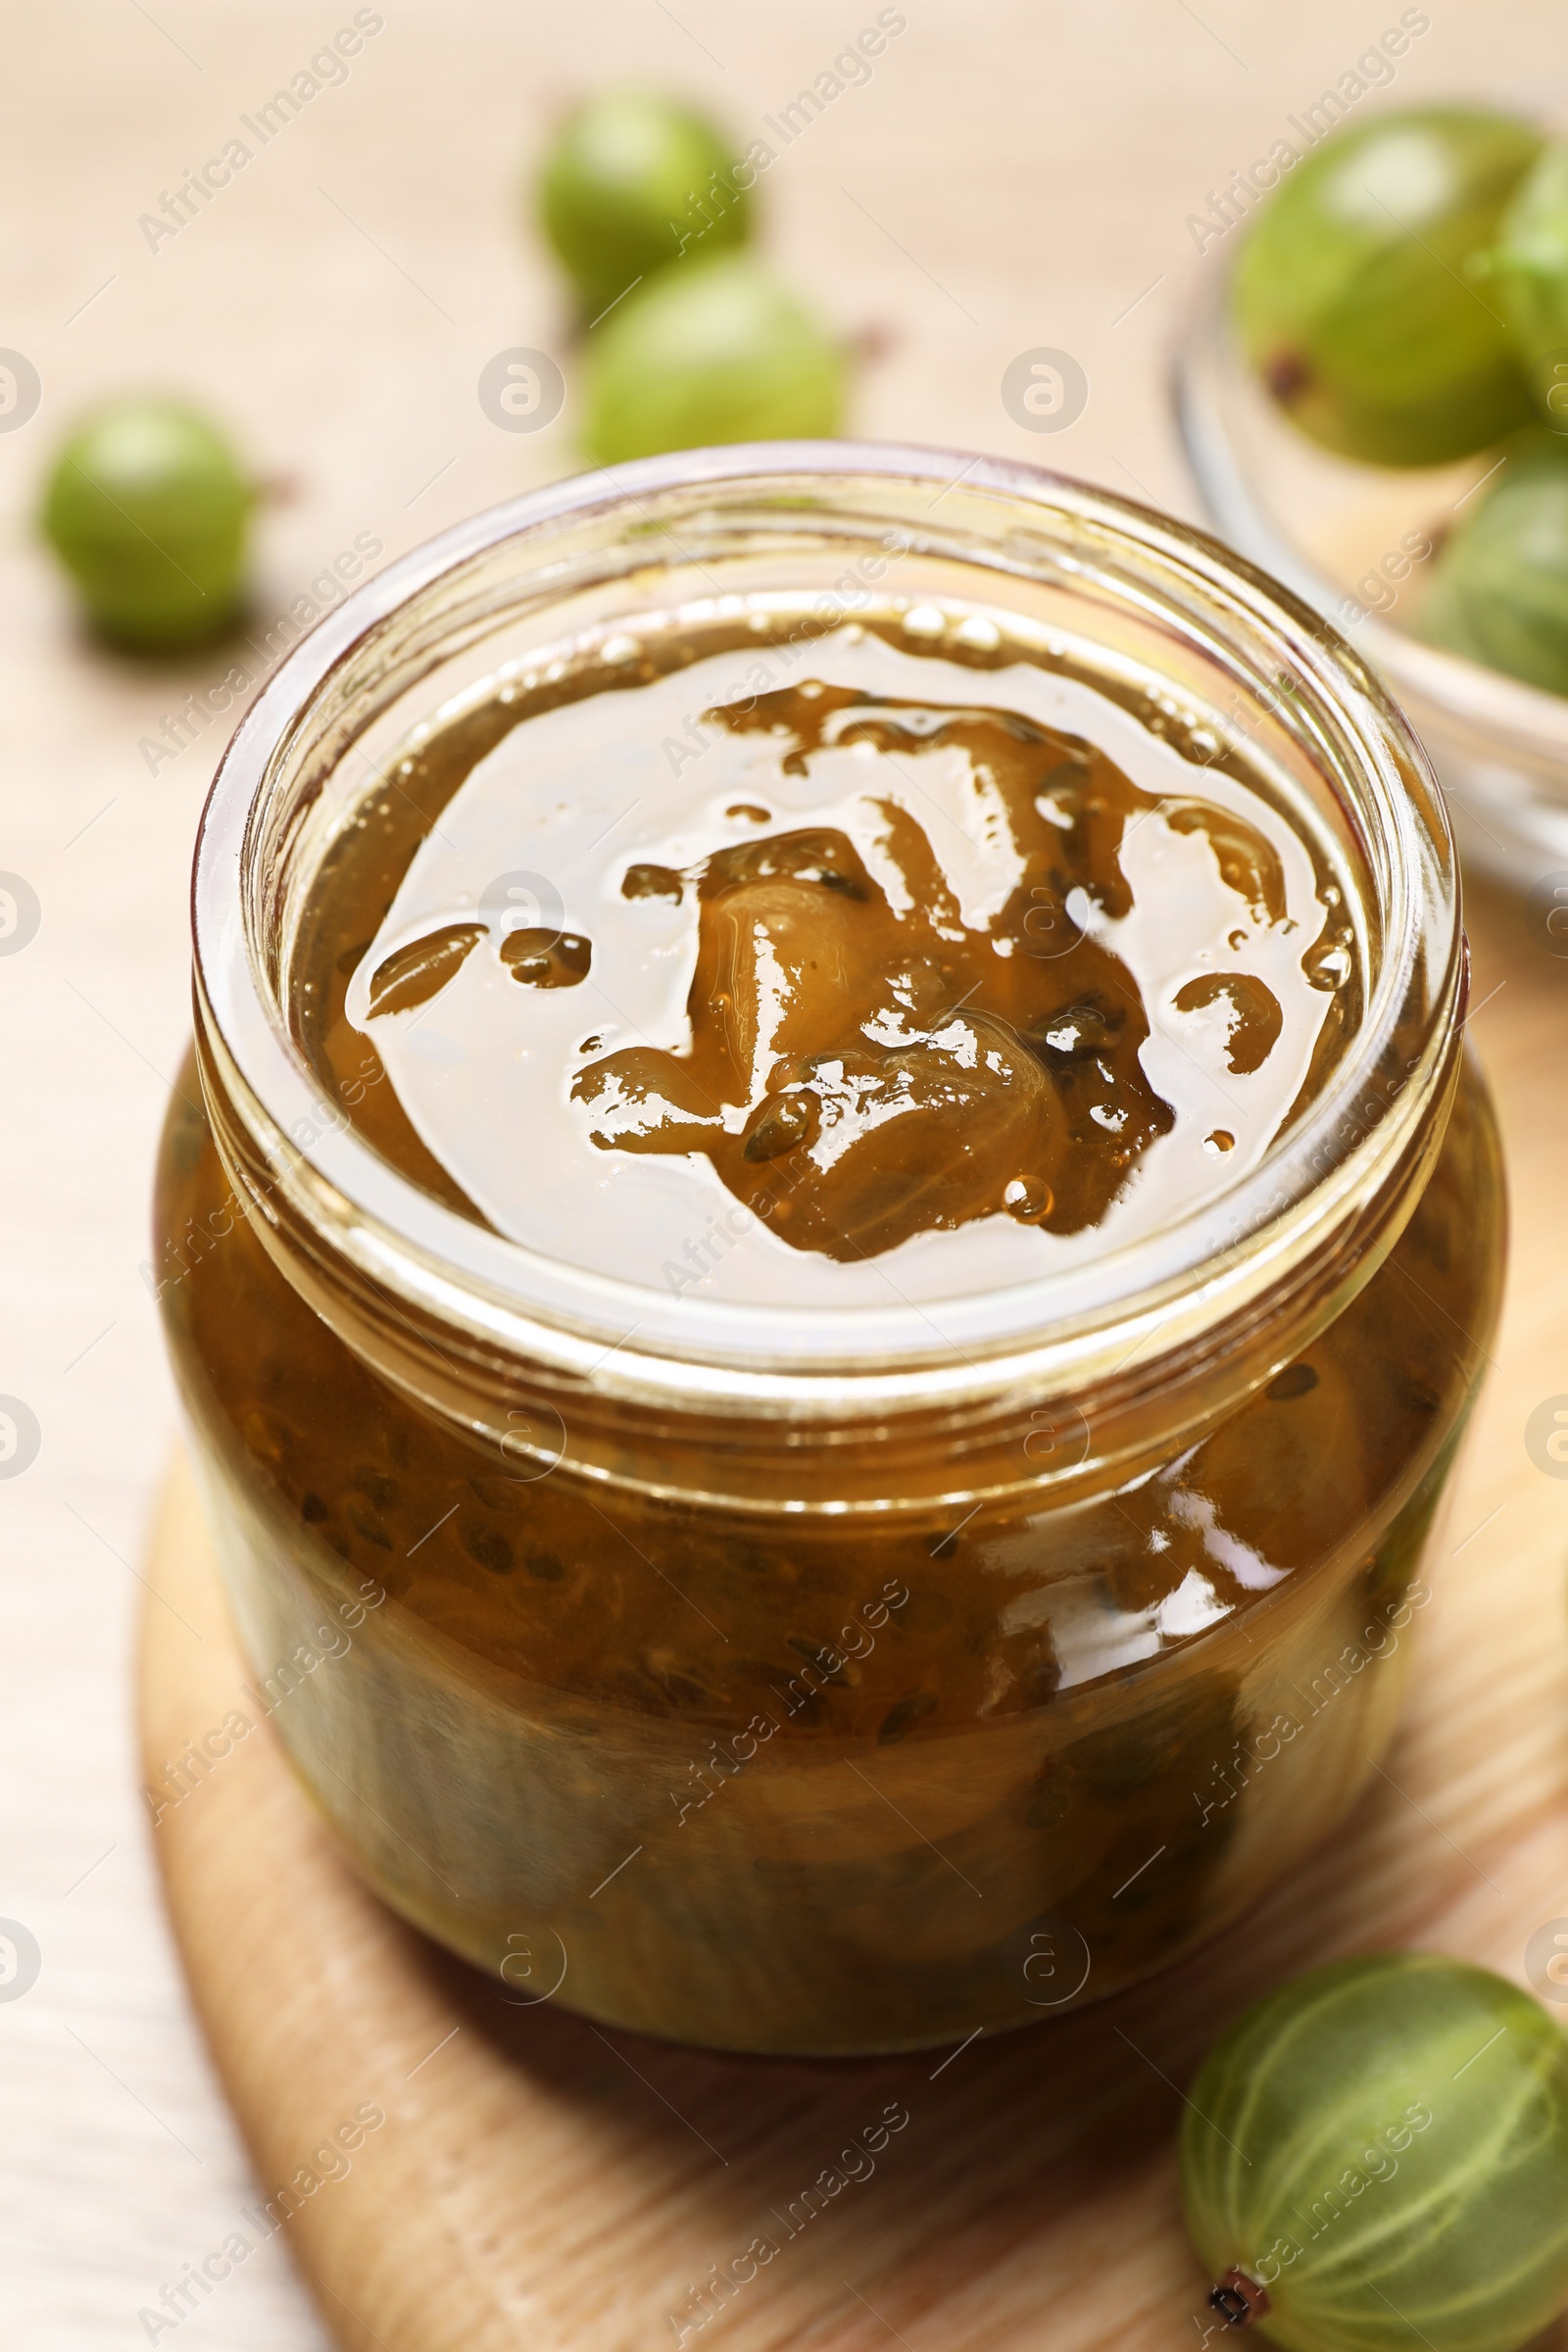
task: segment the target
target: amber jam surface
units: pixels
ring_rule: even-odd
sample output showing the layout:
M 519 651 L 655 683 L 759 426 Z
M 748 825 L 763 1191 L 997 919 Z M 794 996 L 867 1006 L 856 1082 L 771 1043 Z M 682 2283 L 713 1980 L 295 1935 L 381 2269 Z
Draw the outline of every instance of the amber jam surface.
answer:
M 980 668 L 856 625 L 789 647 L 789 683 L 777 649 L 709 648 L 701 632 L 641 660 L 582 665 L 570 700 L 498 681 L 418 732 L 325 863 L 308 918 L 299 1005 L 306 1038 L 332 1083 L 388 1076 L 361 1115 L 387 1155 L 510 1237 L 607 1274 L 741 1300 L 927 1298 L 1027 1279 L 1161 1224 L 1251 1168 L 1317 1086 L 1357 1015 L 1360 951 L 1328 852 L 1257 779 L 1163 741 L 1121 704 L 997 647 Z
M 1156 1330 L 1125 1444 L 1056 1398 L 1003 1442 L 940 1397 L 909 1440 L 892 1409 L 749 1422 L 722 1381 L 645 1409 L 629 1376 L 598 1451 L 580 1449 L 580 1417 L 630 1356 L 607 1341 L 548 1406 L 530 1363 L 422 1326 L 255 1175 L 213 1035 L 200 1030 L 201 1072 L 180 1082 L 160 1163 L 158 1283 L 256 1696 L 362 1870 L 397 1908 L 489 1973 L 498 1999 L 557 1998 L 604 2021 L 727 2049 L 826 2054 L 907 2048 L 1040 2020 L 1135 1980 L 1232 1920 L 1344 1815 L 1388 1738 L 1424 1597 L 1423 1553 L 1496 1315 L 1503 1216 L 1487 1097 L 1446 1030 L 1401 1205 L 1278 1307 L 1270 1291 L 1237 1339 L 1167 1375 Z M 1216 1200 L 1308 1114 L 1355 1045 L 1376 956 L 1365 877 L 1312 803 L 1251 744 L 1124 669 L 1095 681 L 1022 653 L 990 618 L 931 611 L 811 631 L 754 615 L 608 640 L 499 672 L 429 713 L 337 825 L 303 895 L 282 993 L 317 1086 L 467 1246 L 514 1245 L 691 1316 L 909 1306 L 935 1349 L 947 1305 L 1087 1268 Z M 463 1377 L 530 1380 L 523 1444 L 452 1399 Z M 175 1774 L 154 1802 L 199 1803 Z

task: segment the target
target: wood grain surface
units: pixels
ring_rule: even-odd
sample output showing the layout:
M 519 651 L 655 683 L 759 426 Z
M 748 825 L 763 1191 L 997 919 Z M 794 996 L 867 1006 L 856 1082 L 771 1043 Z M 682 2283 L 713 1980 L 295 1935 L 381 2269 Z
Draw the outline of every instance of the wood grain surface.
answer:
M 500 2352 L 567 2345 L 589 2352 L 709 2342 L 742 2352 L 793 2345 L 869 2352 L 882 2345 L 1136 2352 L 1205 2340 L 1204 2284 L 1180 2231 L 1173 2145 L 1183 2087 L 1216 2030 L 1264 1986 L 1337 1953 L 1400 1944 L 1472 1957 L 1523 1982 L 1531 1934 L 1568 1911 L 1568 1620 L 1564 1604 L 1564 1482 L 1535 1466 L 1522 1436 L 1532 1409 L 1568 1386 L 1568 1332 L 1561 1312 L 1568 1096 L 1561 1069 L 1568 974 L 1513 904 L 1472 893 L 1475 1015 L 1511 1152 L 1514 1252 L 1503 1328 L 1422 1613 L 1413 1697 L 1398 1740 L 1367 1797 L 1312 1864 L 1214 1945 L 1133 1993 L 1025 2033 L 892 2061 L 808 2065 L 711 2057 L 600 2030 L 553 2004 L 523 2008 L 396 1922 L 359 1886 L 262 1724 L 161 1822 L 156 1840 L 172 1917 L 201 2017 L 263 2185 L 334 2334 L 355 2352 Z M 150 1569 L 141 1695 L 147 1778 L 234 1704 L 239 1673 L 188 1472 L 169 1492 Z M 368 2109 L 385 2118 L 343 2158 L 333 2136 Z M 258 2244 L 269 2218 L 251 2211 L 237 2227 Z M 816 2181 L 826 2190 L 810 2219 L 802 2194 Z
M 0 439 L 0 865 L 35 890 L 43 923 L 25 953 L 0 956 L 0 1389 L 36 1412 L 43 1446 L 26 1475 L 0 1481 L 0 1912 L 36 1936 L 43 1966 L 26 1997 L 0 2003 L 0 2298 L 8 2352 L 145 2352 L 140 2311 L 225 2236 L 258 2190 L 189 2010 L 139 1793 L 131 1675 L 146 1540 L 177 1422 L 144 1261 L 151 1155 L 189 1029 L 188 876 L 194 828 L 224 727 L 212 721 L 154 770 L 141 745 L 223 677 L 237 649 L 220 645 L 154 666 L 118 660 L 84 638 L 34 526 L 43 476 L 59 438 L 84 407 L 128 387 L 168 388 L 214 410 L 261 475 L 292 487 L 259 516 L 249 639 L 260 646 L 339 553 L 368 532 L 391 559 L 466 514 L 576 466 L 577 405 L 538 435 L 499 432 L 474 397 L 479 369 L 506 346 L 566 350 L 563 300 L 521 199 L 563 100 L 612 77 L 671 89 L 711 109 L 744 143 L 873 20 L 881 0 L 796 0 L 788 10 L 706 0 L 379 0 L 386 28 L 172 240 L 150 245 L 139 220 L 352 20 L 358 0 L 57 0 L 5 9 L 0 104 L 0 344 L 27 355 L 43 383 L 37 415 Z M 1192 515 L 1197 506 L 1169 418 L 1164 360 L 1204 273 L 1225 264 L 1231 236 L 1198 254 L 1186 220 L 1397 21 L 1403 0 L 904 0 L 909 29 L 783 154 L 762 182 L 768 255 L 842 332 L 884 326 L 891 346 L 857 383 L 855 430 L 1046 462 Z M 1478 1524 L 1517 1473 L 1507 1513 L 1455 1565 L 1504 1577 L 1498 1606 L 1534 1605 L 1520 1642 L 1544 1694 L 1427 1806 L 1452 1835 L 1451 1804 L 1507 1822 L 1520 1764 L 1544 1788 L 1568 1485 L 1526 1481 L 1519 1433 L 1538 1396 L 1568 1388 L 1549 1336 L 1568 1315 L 1568 1273 L 1546 1218 L 1568 1106 L 1558 1007 L 1538 971 L 1507 1112 L 1516 1170 L 1540 1169 L 1541 1217 L 1517 1252 L 1511 1312 L 1463 1507 Z M 1568 120 L 1561 0 L 1430 1 L 1431 25 L 1363 111 L 1465 95 Z M 317 2352 L 327 2340 L 288 2263 L 289 2230 L 180 2321 L 177 2352 Z M 1085 414 L 1053 437 L 1023 430 L 999 396 L 1007 365 L 1042 345 L 1073 353 L 1091 385 Z M 1443 1706 L 1483 1591 L 1454 1579 L 1439 1607 L 1423 1756 L 1442 1740 Z M 930 2268 L 889 2304 L 848 2260 L 843 2269 L 921 2352 L 954 2352 L 943 2321 L 907 2321 Z M 1487 1863 L 1527 1911 L 1568 1907 L 1547 1867 L 1522 1882 Z M 1430 1870 L 1494 1899 L 1437 1838 Z M 1502 908 L 1482 923 L 1489 971 L 1514 919 Z M 1506 992 L 1474 1024 L 1486 1054 L 1511 1003 Z M 624 2255 L 607 2234 L 599 2258 L 609 2293 Z M 932 2242 L 919 2259 L 941 2276 L 956 2247 Z M 279 1981 L 300 1981 L 305 1942 L 293 1943 Z M 864 2194 L 901 2195 L 890 2164 Z

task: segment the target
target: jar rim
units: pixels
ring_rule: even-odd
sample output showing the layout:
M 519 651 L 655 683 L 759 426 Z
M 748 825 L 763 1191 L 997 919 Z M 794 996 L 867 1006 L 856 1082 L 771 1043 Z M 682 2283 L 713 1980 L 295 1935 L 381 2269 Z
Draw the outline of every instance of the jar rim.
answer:
M 1207 535 L 1133 501 L 1016 461 L 899 444 L 803 441 L 678 452 L 558 481 L 469 518 L 395 562 L 332 610 L 285 655 L 224 750 L 200 824 L 192 885 L 197 1018 L 207 1065 L 263 1179 L 265 1218 L 284 1207 L 324 1251 L 428 1329 L 616 1396 L 704 1412 L 843 1415 L 1013 1392 L 1067 1394 L 1137 1352 L 1185 1347 L 1241 1313 L 1355 1221 L 1402 1162 L 1441 1090 L 1464 991 L 1457 878 L 1446 814 L 1424 753 L 1392 698 L 1336 630 L 1298 597 Z M 1355 757 L 1360 824 L 1377 856 L 1382 950 L 1359 1025 L 1317 1096 L 1252 1168 L 1185 1214 L 1080 1265 L 966 1299 L 830 1310 L 675 1297 L 552 1259 L 462 1216 L 382 1159 L 323 1097 L 264 970 L 257 863 L 261 814 L 299 772 L 322 698 L 374 673 L 377 643 L 499 549 L 537 546 L 543 577 L 564 529 L 656 514 L 682 501 L 823 502 L 854 489 L 870 498 L 931 493 L 993 526 L 991 578 L 1029 573 L 1028 556 L 997 554 L 1019 526 L 1087 534 L 1134 574 L 1180 585 L 1216 627 L 1245 624 L 1333 718 Z M 1369 1117 L 1361 1099 L 1398 1034 L 1407 1080 Z M 956 520 L 933 532 L 948 553 Z

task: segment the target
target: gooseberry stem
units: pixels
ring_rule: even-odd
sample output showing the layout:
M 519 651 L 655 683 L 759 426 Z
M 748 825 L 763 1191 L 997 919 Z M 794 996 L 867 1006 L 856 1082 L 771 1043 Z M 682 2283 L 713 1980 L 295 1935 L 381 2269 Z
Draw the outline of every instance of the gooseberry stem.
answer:
M 1210 2307 L 1218 2313 L 1227 2327 L 1237 2328 L 1245 2327 L 1266 2316 L 1270 2308 L 1270 2298 L 1261 2284 L 1237 2268 L 1231 2268 L 1211 2290 L 1208 2299 Z

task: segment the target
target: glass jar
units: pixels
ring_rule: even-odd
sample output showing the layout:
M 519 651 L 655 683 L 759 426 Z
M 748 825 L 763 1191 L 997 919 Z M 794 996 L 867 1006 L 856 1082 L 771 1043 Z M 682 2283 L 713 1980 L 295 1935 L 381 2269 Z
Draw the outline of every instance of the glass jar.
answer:
M 1327 623 L 1213 542 L 1109 495 L 1019 465 L 838 442 L 681 454 L 553 486 L 462 526 L 380 574 L 296 646 L 237 730 L 206 808 L 195 868 L 195 1070 L 176 1091 L 159 1174 L 156 1279 L 251 1684 L 306 1786 L 381 1895 L 523 2000 L 555 1997 L 602 2021 L 730 2050 L 834 2054 L 920 2046 L 1046 2017 L 1157 1968 L 1236 1916 L 1343 1818 L 1390 1737 L 1424 1587 L 1420 1565 L 1497 1312 L 1503 1220 L 1494 1126 L 1460 1038 L 1466 974 L 1450 840 L 1426 762 L 1396 708 Z M 1043 662 L 1092 674 L 1194 760 L 1261 764 L 1341 857 L 1365 961 L 1359 1015 L 1336 1067 L 1260 1161 L 1174 1222 L 1047 1280 L 931 1305 L 758 1308 L 594 1276 L 513 1244 L 381 1159 L 356 1128 L 354 1084 L 329 1092 L 302 1046 L 293 973 L 303 904 L 325 853 L 411 724 L 510 662 L 760 588 L 791 605 L 804 637 L 862 611 L 995 610 L 1037 637 Z

